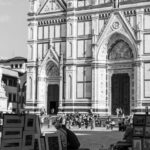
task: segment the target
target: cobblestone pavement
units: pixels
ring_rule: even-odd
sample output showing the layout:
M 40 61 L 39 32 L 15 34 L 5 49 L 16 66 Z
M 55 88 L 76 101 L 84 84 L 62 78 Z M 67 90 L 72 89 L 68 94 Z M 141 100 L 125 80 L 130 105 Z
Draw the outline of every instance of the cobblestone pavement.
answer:
M 121 140 L 123 136 L 124 132 L 119 132 L 117 127 L 112 130 L 108 130 L 104 127 L 95 127 L 95 128 L 91 130 L 89 127 L 88 129 L 82 128 L 80 129 L 76 127 L 73 128 L 70 129 L 75 132 L 75 133 L 78 137 L 80 141 L 81 145 L 80 147 L 83 148 L 87 148 L 91 150 L 100 150 L 100 149 L 102 146 L 107 149 L 112 144 L 116 143 L 116 142 Z M 44 133 L 51 133 L 56 131 L 56 129 L 52 126 L 49 128 L 46 127 L 42 128 L 42 130 Z

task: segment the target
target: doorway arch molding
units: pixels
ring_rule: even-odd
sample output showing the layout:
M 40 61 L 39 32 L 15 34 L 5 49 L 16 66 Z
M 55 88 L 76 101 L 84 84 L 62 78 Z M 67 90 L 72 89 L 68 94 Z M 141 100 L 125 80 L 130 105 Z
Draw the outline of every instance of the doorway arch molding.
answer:
M 134 60 L 137 59 L 138 55 L 138 47 L 135 45 L 137 45 L 134 39 L 133 40 L 130 36 L 123 32 L 124 33 L 118 32 L 113 32 L 111 33 L 106 37 L 97 43 L 97 48 L 95 52 L 95 60 L 99 62 L 100 61 L 107 61 L 108 50 L 110 49 L 110 48 L 116 41 L 121 40 L 122 40 L 128 44 L 132 51 Z

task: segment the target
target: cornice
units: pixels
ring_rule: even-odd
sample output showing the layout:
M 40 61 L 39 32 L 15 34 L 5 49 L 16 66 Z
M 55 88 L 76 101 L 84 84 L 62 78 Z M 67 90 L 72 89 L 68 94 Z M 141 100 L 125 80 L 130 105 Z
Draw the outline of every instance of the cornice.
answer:
M 61 24 L 66 23 L 66 18 L 57 18 L 53 19 L 45 18 L 46 19 L 39 20 L 38 23 L 39 26 L 43 25 L 56 24 Z
M 72 16 L 76 16 L 78 21 L 83 21 L 90 20 L 88 21 L 92 20 L 92 15 L 97 14 L 99 14 L 99 18 L 102 19 L 108 19 L 110 17 L 111 13 L 115 11 L 112 7 L 107 7 L 103 8 L 100 9 L 98 8 L 90 9 L 86 10 L 76 11 L 76 13 L 72 12 L 62 13 L 57 13 L 45 15 L 41 16 L 42 15 L 35 15 L 31 17 L 28 18 L 28 20 L 29 22 L 35 20 L 33 21 L 38 21 L 38 25 L 44 25 L 55 24 L 59 24 L 66 23 L 67 21 L 67 17 Z M 126 8 L 123 4 L 122 8 L 118 9 L 119 11 L 123 11 L 125 16 L 131 16 L 136 15 L 136 10 L 140 8 L 143 8 L 145 13 L 150 13 L 150 2 L 147 2 L 143 3 L 133 4 L 131 5 L 127 4 Z
M 81 15 L 83 16 L 78 16 L 78 21 L 85 20 L 92 20 L 92 16 L 90 15 Z
M 60 18 L 64 18 L 65 17 L 66 19 L 66 12 L 52 12 L 54 13 L 44 14 L 34 14 L 31 16 L 28 15 L 28 20 L 41 20 L 49 18 L 49 19 Z
M 150 13 L 150 6 L 146 8 L 144 10 L 145 13 Z
M 111 7 L 113 6 L 102 7 L 98 7 L 100 5 L 95 6 L 97 7 L 91 7 L 93 8 L 87 9 L 86 7 L 82 7 L 84 8 L 80 10 L 75 9 L 77 10 L 73 10 L 68 12 L 67 11 L 67 15 L 73 15 L 74 13 L 74 11 L 77 13 L 75 14 L 79 16 L 80 15 L 90 14 L 103 13 L 109 12 L 110 13 L 115 10 Z M 138 2 L 140 3 L 135 3 L 129 4 L 131 3 L 125 3 L 124 5 L 120 5 L 120 8 L 117 10 L 121 10 L 124 11 L 132 9 L 135 10 L 139 8 L 141 8 L 146 7 L 144 8 L 150 7 L 150 2 Z

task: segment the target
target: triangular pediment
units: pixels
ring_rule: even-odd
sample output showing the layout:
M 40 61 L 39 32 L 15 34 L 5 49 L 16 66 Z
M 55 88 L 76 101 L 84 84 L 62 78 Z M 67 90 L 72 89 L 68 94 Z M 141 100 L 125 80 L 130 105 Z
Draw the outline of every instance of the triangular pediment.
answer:
M 43 4 L 40 9 L 39 8 L 38 14 L 47 14 L 53 12 L 64 11 L 65 10 L 65 6 L 64 3 L 63 3 L 59 0 L 46 0 L 44 4 L 43 2 Z
M 94 53 L 96 59 L 101 60 L 106 60 L 106 57 L 108 53 L 109 46 L 112 46 L 110 45 L 116 42 L 114 41 L 122 40 L 129 44 L 130 47 L 133 51 L 134 57 L 137 57 L 137 46 L 138 42 L 136 34 L 134 30 L 131 26 L 130 24 L 125 17 L 124 14 L 118 11 L 112 13 L 110 18 L 107 23 L 103 29 L 103 30 L 99 36 L 98 40 L 97 38 L 96 47 L 97 47 Z
M 52 61 L 56 64 L 57 64 L 58 67 L 59 63 L 59 58 L 57 54 L 52 47 L 51 45 L 51 47 L 47 52 L 41 64 L 41 67 L 45 66 L 47 63 L 47 62 Z
M 101 40 L 116 32 L 121 34 L 128 35 L 128 38 L 129 36 L 131 40 L 132 38 L 135 42 L 136 38 L 136 36 L 134 31 L 130 24 L 125 17 L 124 14 L 123 14 L 120 12 L 115 12 L 111 15 L 110 19 L 109 19 L 107 24 L 101 33 L 100 37 L 99 37 L 98 41 L 103 41 Z

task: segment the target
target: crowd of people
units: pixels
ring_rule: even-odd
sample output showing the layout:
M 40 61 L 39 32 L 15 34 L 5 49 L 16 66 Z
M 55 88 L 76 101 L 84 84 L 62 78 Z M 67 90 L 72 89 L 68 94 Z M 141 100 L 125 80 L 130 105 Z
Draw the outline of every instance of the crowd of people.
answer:
M 96 127 L 106 127 L 106 129 L 111 129 L 112 131 L 115 126 L 119 127 L 119 131 L 125 131 L 127 125 L 132 124 L 132 116 L 121 117 L 113 118 L 109 116 L 106 118 L 107 117 L 103 117 L 98 114 L 84 114 L 76 113 L 74 114 L 62 114 L 59 118 L 66 127 L 70 129 L 74 127 L 78 127 L 79 129 L 83 128 L 88 129 L 88 128 L 93 129 Z
M 106 127 L 106 129 L 111 129 L 112 131 L 114 127 L 117 126 L 120 132 L 121 131 L 125 131 L 127 125 L 132 124 L 132 116 L 124 116 L 124 115 L 121 108 L 117 108 L 116 111 L 117 116 L 112 116 L 114 117 L 108 116 L 107 118 L 103 116 L 98 115 L 100 114 L 95 114 L 91 111 L 88 113 L 83 114 L 81 113 L 75 112 L 77 113 L 66 113 L 68 114 L 63 113 L 59 115 L 57 115 L 57 119 L 58 117 L 60 121 L 61 119 L 62 124 L 63 124 L 69 129 L 76 127 L 80 129 L 82 128 L 89 129 L 87 128 L 94 129 L 96 127 Z M 44 109 L 41 109 L 41 115 L 42 117 L 45 113 Z M 43 124 L 44 122 L 43 117 L 41 121 Z

